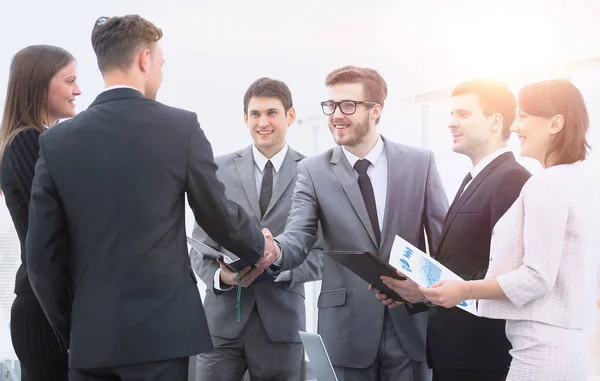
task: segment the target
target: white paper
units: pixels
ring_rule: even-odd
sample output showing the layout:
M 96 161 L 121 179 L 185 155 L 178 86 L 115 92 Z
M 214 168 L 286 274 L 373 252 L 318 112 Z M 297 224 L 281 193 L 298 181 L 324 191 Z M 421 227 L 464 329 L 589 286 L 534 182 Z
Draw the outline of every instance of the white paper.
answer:
M 442 280 L 464 280 L 443 265 L 402 238 L 396 235 L 390 255 L 390 264 L 399 270 L 410 279 L 422 287 L 428 287 Z M 476 305 L 475 300 L 466 300 L 456 306 L 471 313 L 476 315 Z

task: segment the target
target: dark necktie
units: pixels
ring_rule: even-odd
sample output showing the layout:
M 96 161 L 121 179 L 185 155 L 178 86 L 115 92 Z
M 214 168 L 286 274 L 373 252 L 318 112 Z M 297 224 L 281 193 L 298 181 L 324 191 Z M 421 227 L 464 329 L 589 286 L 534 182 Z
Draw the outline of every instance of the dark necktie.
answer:
M 456 195 L 450 207 L 452 208 L 459 199 L 462 194 L 463 193 L 466 186 L 472 179 L 472 176 L 470 172 L 465 176 L 465 177 L 462 182 Z
M 359 159 L 354 165 L 354 169 L 359 173 L 358 182 L 367 211 L 377 240 L 377 244 L 380 244 L 381 235 L 378 220 L 376 205 L 372 183 L 367 173 L 368 168 L 371 163 L 366 159 Z
M 259 204 L 261 213 L 261 217 L 264 216 L 270 201 L 272 195 L 273 185 L 273 167 L 272 163 L 269 159 L 264 168 L 262 180 L 261 184 L 261 188 L 259 200 Z

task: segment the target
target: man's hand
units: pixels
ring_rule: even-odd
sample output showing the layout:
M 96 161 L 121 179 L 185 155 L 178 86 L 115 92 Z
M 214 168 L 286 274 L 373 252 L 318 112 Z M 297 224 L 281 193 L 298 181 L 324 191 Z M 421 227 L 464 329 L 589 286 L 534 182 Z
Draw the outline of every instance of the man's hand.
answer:
M 255 265 L 242 279 L 242 286 L 247 287 L 266 269 L 270 267 L 280 256 L 279 246 L 274 242 L 273 237 L 270 231 L 265 227 L 262 231 L 265 238 L 265 251 L 263 257 Z
M 416 283 L 409 279 L 404 280 L 400 280 L 386 276 L 382 276 L 381 278 L 384 284 L 385 284 L 407 301 L 411 303 L 416 303 L 423 302 L 425 298 L 424 294 L 421 291 Z M 402 277 L 407 278 L 404 274 L 397 270 L 397 274 Z
M 255 264 L 255 268 L 260 270 L 264 270 L 270 267 L 280 256 L 280 252 L 279 247 L 274 241 L 273 237 L 271 233 L 268 229 L 264 228 L 262 232 L 265 238 L 264 253 L 263 257 Z
M 227 285 L 232 286 L 237 286 L 238 283 L 237 278 L 237 273 L 231 271 L 223 262 L 221 258 L 218 258 L 217 261 L 219 263 L 221 271 L 220 272 L 220 282 Z M 243 277 L 250 269 L 249 265 L 239 272 L 239 276 L 243 278 Z
M 395 301 L 391 298 L 390 298 L 385 294 L 379 291 L 377 291 L 376 295 L 375 295 L 377 299 L 381 300 L 384 305 L 391 309 L 394 309 L 399 306 L 405 304 L 402 302 Z M 377 290 L 372 286 L 374 285 L 369 284 L 369 289 L 370 291 Z

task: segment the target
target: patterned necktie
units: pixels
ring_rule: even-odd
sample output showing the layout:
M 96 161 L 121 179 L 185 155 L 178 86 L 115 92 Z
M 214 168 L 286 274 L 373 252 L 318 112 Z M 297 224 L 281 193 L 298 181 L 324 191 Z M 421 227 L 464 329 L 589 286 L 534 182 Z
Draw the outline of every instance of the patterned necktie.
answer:
M 266 211 L 270 201 L 272 195 L 273 181 L 273 166 L 272 161 L 268 160 L 265 166 L 262 179 L 260 195 L 259 200 L 259 204 L 261 213 L 261 217 L 263 217 Z
M 378 246 L 380 244 L 381 234 L 378 221 L 377 210 L 372 183 L 367 173 L 367 169 L 371 163 L 366 159 L 360 159 L 355 163 L 354 168 L 359 174 L 358 182 L 362 195 L 376 238 Z

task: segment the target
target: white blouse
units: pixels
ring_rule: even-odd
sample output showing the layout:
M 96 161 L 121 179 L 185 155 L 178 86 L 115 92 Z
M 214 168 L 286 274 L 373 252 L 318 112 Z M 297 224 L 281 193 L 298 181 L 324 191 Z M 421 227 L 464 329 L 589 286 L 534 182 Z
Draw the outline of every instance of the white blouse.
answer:
M 591 328 L 595 326 L 597 281 L 598 249 L 592 246 L 593 229 L 600 229 L 592 224 L 594 217 L 593 187 L 580 162 L 574 164 L 553 166 L 530 178 L 523 188 L 519 197 L 496 225 L 492 234 L 490 254 L 490 263 L 486 279 L 496 278 L 501 288 L 509 300 L 481 300 L 478 304 L 478 315 L 491 318 L 535 321 L 571 329 Z

